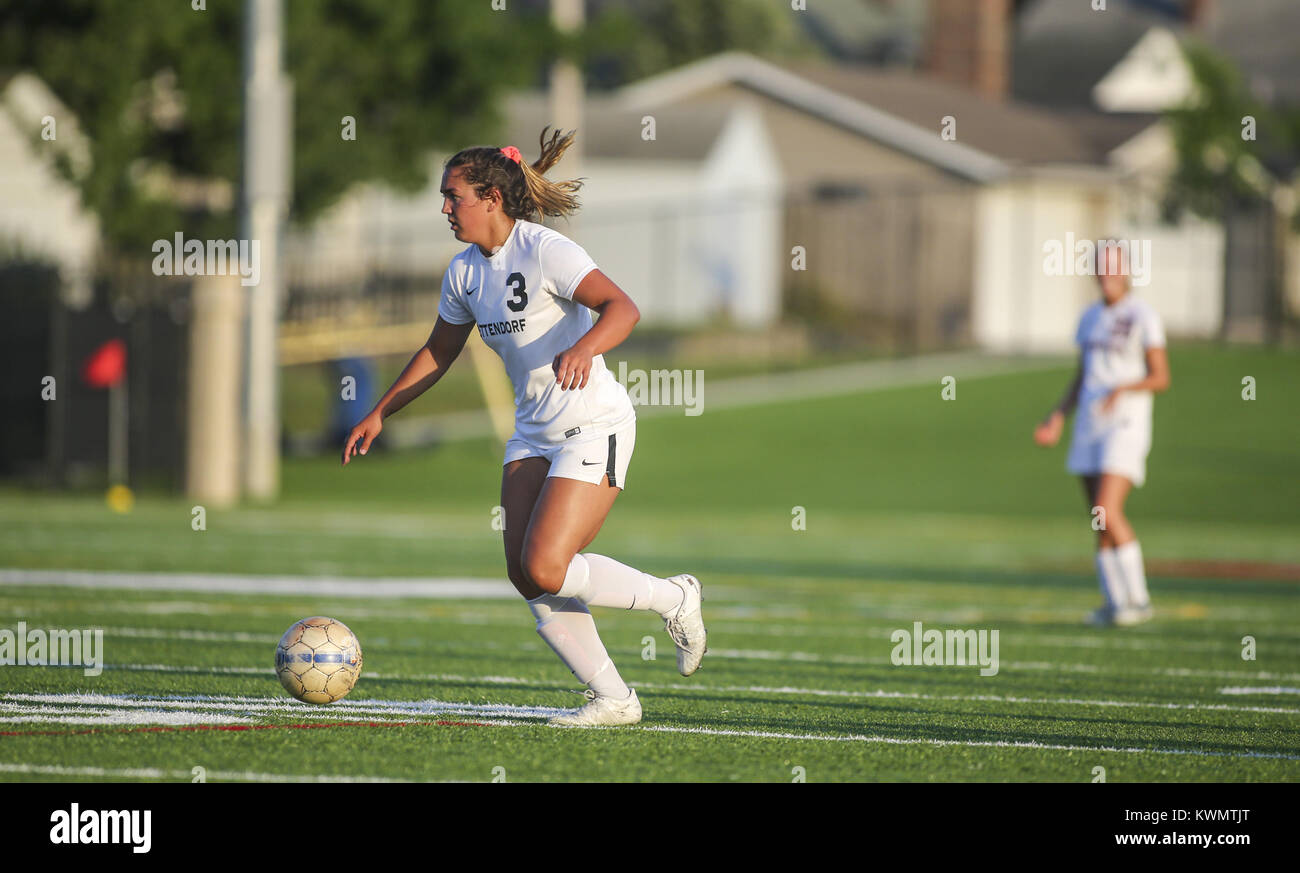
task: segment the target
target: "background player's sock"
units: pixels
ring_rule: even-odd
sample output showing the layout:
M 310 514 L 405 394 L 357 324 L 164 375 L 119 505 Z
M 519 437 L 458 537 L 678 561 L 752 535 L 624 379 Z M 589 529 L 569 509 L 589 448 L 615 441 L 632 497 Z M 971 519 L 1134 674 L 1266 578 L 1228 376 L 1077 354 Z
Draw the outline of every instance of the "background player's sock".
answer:
M 601 555 L 590 554 L 576 554 L 570 564 L 559 595 L 575 597 L 588 605 L 626 609 L 651 610 L 665 617 L 674 614 L 683 601 L 683 591 L 678 585 L 643 572 Z
M 1139 542 L 1136 539 L 1115 548 L 1116 561 L 1120 569 L 1122 584 L 1126 594 L 1126 606 L 1130 608 L 1144 608 L 1149 606 L 1149 594 L 1147 588 L 1143 558 Z
M 1095 561 L 1100 587 L 1107 606 L 1113 612 L 1126 607 L 1127 603 L 1126 587 L 1123 582 L 1122 570 L 1118 562 L 1115 548 L 1109 547 L 1104 547 L 1097 550 Z
M 578 680 L 602 696 L 624 699 L 631 694 L 608 655 L 598 635 L 591 614 L 581 602 L 571 598 L 547 594 L 527 601 L 537 620 L 537 632 L 550 646 Z

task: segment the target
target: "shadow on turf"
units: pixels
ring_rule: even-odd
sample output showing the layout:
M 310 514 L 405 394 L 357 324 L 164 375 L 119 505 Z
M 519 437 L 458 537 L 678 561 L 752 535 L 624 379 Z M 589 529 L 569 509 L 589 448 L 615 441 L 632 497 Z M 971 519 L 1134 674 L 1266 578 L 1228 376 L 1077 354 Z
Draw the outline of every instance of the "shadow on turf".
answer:
M 978 728 L 964 725 L 938 726 L 932 723 L 937 715 L 958 719 L 1003 718 L 1009 720 L 1033 720 L 1045 722 L 1095 724 L 1103 728 L 1117 727 L 1116 719 L 1048 715 L 1019 712 L 939 713 L 924 708 L 877 705 L 868 702 L 817 702 L 815 708 L 877 712 L 884 716 L 912 715 L 925 723 L 904 725 L 843 718 L 819 719 L 796 714 L 788 718 L 709 715 L 702 726 L 682 717 L 658 719 L 648 710 L 646 723 L 652 725 L 659 722 L 724 730 L 765 731 L 804 734 L 825 734 L 838 733 L 877 736 L 887 739 L 949 741 L 959 744 L 977 742 L 1036 743 L 1046 745 L 1106 746 L 1146 749 L 1178 748 L 1193 752 L 1233 755 L 1268 754 L 1296 755 L 1297 745 L 1250 745 L 1227 742 L 1189 741 L 1177 738 L 1159 739 L 1140 737 L 1119 738 L 1107 735 L 1045 733 Z M 1122 723 L 1126 728 L 1164 730 L 1207 730 L 1230 731 L 1246 734 L 1252 728 L 1196 723 L 1125 719 Z M 723 695 L 691 695 L 691 700 L 713 701 L 739 707 L 758 704 L 786 707 L 797 710 L 814 708 L 791 702 L 788 698 L 735 697 Z M 1275 728 L 1283 733 L 1300 733 L 1297 729 Z M 642 705 L 650 705 L 653 699 L 648 695 Z
M 651 572 L 650 567 L 689 567 L 696 575 L 713 572 L 735 575 L 774 576 L 839 579 L 852 578 L 929 583 L 1009 584 L 1030 588 L 1095 590 L 1097 583 L 1094 571 L 1074 573 L 1057 570 L 993 570 L 944 566 L 925 566 L 862 562 L 833 562 L 767 558 L 762 559 L 724 556 L 636 555 L 630 554 L 620 560 Z M 1285 582 L 1235 579 L 1151 576 L 1164 590 L 1184 594 L 1223 594 L 1225 584 L 1230 584 L 1234 594 L 1294 596 L 1296 587 Z

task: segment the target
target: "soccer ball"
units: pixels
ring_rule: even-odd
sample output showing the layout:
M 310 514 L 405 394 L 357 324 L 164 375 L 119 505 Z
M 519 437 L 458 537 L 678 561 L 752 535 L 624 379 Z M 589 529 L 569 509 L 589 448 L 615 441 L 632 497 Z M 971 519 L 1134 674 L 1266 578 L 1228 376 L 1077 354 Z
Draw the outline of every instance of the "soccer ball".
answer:
M 348 694 L 359 677 L 362 667 L 362 651 L 356 636 L 342 623 L 328 617 L 311 617 L 296 622 L 283 635 L 276 649 L 275 666 L 280 683 L 292 696 L 309 703 L 325 704 L 339 700 Z

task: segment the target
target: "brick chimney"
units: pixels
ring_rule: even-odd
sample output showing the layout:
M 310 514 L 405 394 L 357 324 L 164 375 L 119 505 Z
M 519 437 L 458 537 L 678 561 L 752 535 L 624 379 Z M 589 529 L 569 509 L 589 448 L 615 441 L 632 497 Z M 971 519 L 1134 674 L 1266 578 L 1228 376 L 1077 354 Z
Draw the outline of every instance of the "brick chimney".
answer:
M 1217 5 L 1214 0 L 1185 0 L 1183 10 L 1184 19 L 1190 27 L 1202 32 L 1208 31 L 1218 12 Z
M 928 23 L 923 68 L 928 74 L 966 87 L 988 98 L 1003 99 L 1009 91 L 1014 0 L 928 0 Z

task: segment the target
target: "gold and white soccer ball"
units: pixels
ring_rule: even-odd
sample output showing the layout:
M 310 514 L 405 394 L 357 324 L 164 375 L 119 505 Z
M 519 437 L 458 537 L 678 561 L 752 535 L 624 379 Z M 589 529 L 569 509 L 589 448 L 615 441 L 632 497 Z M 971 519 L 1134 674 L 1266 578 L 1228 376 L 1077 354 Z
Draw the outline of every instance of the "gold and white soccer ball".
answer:
M 362 668 L 362 651 L 358 640 L 346 625 L 327 617 L 312 617 L 298 621 L 285 632 L 276 649 L 275 664 L 278 677 L 284 688 L 293 696 L 306 702 L 321 704 L 331 703 L 345 697 L 356 683 Z

